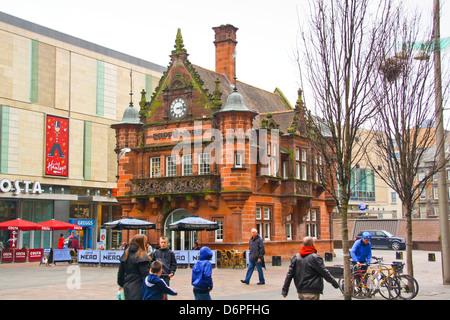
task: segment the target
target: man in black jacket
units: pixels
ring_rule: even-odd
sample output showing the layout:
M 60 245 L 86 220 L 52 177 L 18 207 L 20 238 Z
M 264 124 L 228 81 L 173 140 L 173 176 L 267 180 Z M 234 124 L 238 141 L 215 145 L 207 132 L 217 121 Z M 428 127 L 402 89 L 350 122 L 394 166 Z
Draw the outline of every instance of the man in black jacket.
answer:
M 257 268 L 259 279 L 258 285 L 264 285 L 265 281 L 263 272 L 262 268 L 264 265 L 264 260 L 265 250 L 263 241 L 259 235 L 256 229 L 252 229 L 251 232 L 252 236 L 249 242 L 249 265 L 245 280 L 241 280 L 242 283 L 249 284 L 250 279 L 253 273 L 255 267 Z
M 323 292 L 324 284 L 323 279 L 332 284 L 334 288 L 339 288 L 337 281 L 331 276 L 330 272 L 326 269 L 321 256 L 317 254 L 317 250 L 315 248 L 315 240 L 311 237 L 305 237 L 303 240 L 303 246 L 300 251 L 300 253 L 291 258 L 291 262 L 289 268 L 282 290 L 282 296 L 286 298 L 292 278 L 294 278 L 294 283 L 297 289 L 298 295 L 300 300 L 319 300 L 320 296 Z

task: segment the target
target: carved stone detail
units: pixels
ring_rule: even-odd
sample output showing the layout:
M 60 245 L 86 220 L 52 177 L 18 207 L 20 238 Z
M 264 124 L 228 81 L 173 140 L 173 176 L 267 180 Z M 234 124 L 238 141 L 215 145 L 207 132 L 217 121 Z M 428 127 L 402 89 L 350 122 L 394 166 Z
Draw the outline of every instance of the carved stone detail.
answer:
M 142 179 L 133 180 L 132 193 L 134 195 L 145 195 L 168 194 L 196 193 L 210 191 L 220 191 L 220 181 L 217 176 L 206 175 L 204 176 L 195 176 L 173 177 L 166 178 Z

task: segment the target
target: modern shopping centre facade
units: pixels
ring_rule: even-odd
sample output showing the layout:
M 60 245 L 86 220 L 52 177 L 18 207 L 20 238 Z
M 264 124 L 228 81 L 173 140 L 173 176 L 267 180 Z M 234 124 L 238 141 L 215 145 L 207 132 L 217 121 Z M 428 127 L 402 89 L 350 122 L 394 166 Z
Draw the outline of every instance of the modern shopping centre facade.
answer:
M 123 112 L 129 106 L 130 68 L 134 86 L 152 92 L 166 68 L 71 36 L 0 12 L 0 125 L 1 129 L 0 184 L 0 222 L 18 218 L 38 222 L 55 219 L 84 225 L 80 244 L 85 248 L 96 249 L 102 223 L 121 217 L 121 208 L 112 194 L 117 184 L 117 157 L 114 151 L 115 143 L 115 131 L 110 127 L 122 118 Z M 11 236 L 10 231 L 0 231 L 0 239 L 4 247 L 10 247 L 12 237 L 19 237 L 15 241 L 16 247 L 41 248 L 51 246 L 55 248 L 60 231 L 53 232 L 53 240 L 50 232 L 26 231 Z M 110 231 L 107 245 L 111 249 L 120 245 L 120 233 Z

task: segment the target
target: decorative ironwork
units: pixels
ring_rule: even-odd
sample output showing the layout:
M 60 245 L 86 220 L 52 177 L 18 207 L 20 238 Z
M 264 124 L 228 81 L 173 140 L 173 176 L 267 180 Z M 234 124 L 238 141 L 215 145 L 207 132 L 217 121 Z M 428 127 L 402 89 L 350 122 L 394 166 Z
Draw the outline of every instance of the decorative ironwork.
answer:
M 147 195 L 170 194 L 197 193 L 208 192 L 220 192 L 220 180 L 218 175 L 202 175 L 200 176 L 183 176 L 146 179 L 140 179 L 132 180 L 132 195 Z

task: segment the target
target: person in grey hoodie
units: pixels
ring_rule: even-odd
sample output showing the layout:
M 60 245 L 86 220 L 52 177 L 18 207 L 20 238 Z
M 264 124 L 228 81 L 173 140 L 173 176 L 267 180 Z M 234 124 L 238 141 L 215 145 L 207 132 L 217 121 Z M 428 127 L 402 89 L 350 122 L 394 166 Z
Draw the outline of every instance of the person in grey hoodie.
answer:
M 192 281 L 193 289 L 195 300 L 211 300 L 210 292 L 213 287 L 212 272 L 212 265 L 209 260 L 212 258 L 213 254 L 209 247 L 201 247 L 199 255 L 199 260 L 195 264 L 192 270 Z

